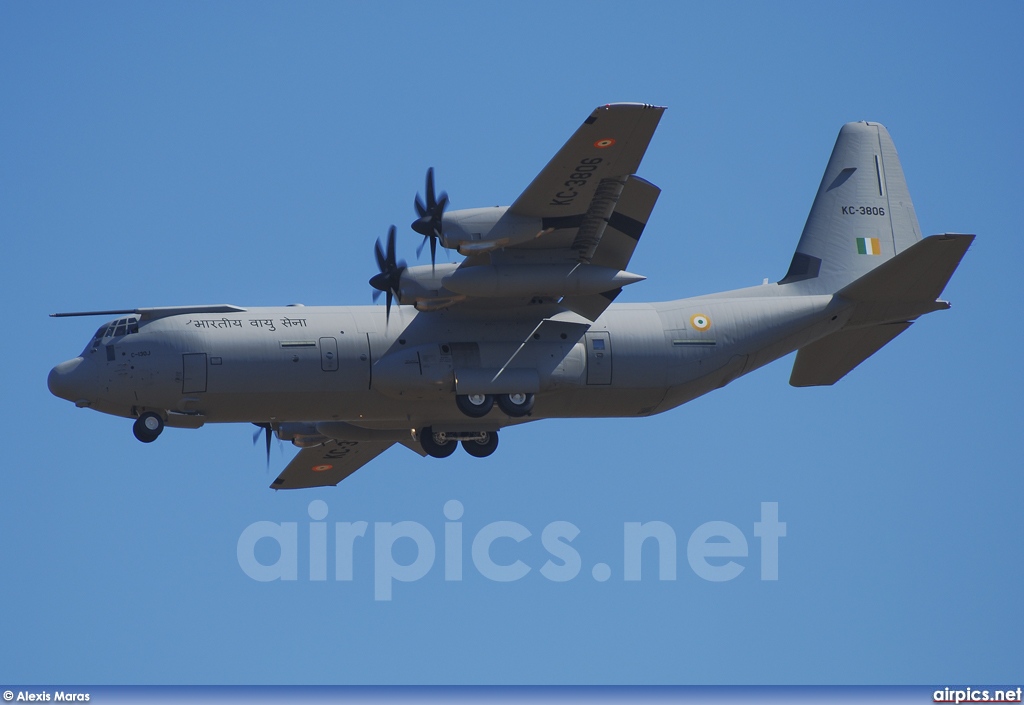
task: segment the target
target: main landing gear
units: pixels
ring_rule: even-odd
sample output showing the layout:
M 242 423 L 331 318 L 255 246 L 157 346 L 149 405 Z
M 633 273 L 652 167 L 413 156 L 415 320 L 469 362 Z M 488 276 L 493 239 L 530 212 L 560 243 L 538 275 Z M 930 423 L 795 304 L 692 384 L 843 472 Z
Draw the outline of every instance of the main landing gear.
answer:
M 472 418 L 481 418 L 490 412 L 496 402 L 500 410 L 509 416 L 515 418 L 525 416 L 531 412 L 534 406 L 535 396 L 531 393 L 510 393 L 495 396 L 484 394 L 456 395 L 456 403 L 459 409 L 466 415 Z
M 524 393 L 514 393 L 498 395 L 496 401 L 499 409 L 511 417 L 520 417 L 525 416 L 531 412 L 533 408 L 535 399 L 534 394 Z
M 490 456 L 498 446 L 498 435 L 496 431 L 462 432 L 434 432 L 431 427 L 426 427 L 420 432 L 419 437 L 421 446 L 426 453 L 432 457 L 439 458 L 446 458 L 454 453 L 457 445 L 460 441 L 464 450 L 472 456 L 480 458 Z
M 479 418 L 484 416 L 492 410 L 494 404 L 494 400 L 493 396 L 484 394 L 472 394 L 468 395 L 456 395 L 456 403 L 459 409 L 466 415 L 472 418 Z
M 133 433 L 138 440 L 144 443 L 150 443 L 156 440 L 162 432 L 164 427 L 164 421 L 159 415 L 153 412 L 145 412 L 138 417 L 133 426 Z

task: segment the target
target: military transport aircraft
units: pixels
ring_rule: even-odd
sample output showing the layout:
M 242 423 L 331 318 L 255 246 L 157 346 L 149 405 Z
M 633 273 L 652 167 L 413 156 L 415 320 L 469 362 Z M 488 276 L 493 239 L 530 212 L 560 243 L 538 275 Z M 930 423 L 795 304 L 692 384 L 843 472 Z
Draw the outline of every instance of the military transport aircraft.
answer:
M 798 351 L 790 380 L 793 386 L 831 385 L 909 327 L 920 315 L 950 307 L 938 298 L 975 236 L 948 233 L 922 238 L 896 150 L 886 128 L 875 122 L 850 123 L 842 127 L 787 274 L 777 283 L 661 303 L 612 304 L 623 288 L 645 277 L 625 271 L 661 190 L 635 174 L 665 108 L 624 102 L 597 108 L 511 206 L 447 211 L 448 195 L 435 193 L 433 171 L 428 169 L 425 198 L 414 199 L 418 218 L 411 227 L 430 243 L 431 265 L 409 266 L 397 259 L 394 227 L 374 251 L 379 271 L 369 283 L 386 296 L 385 307 L 250 307 L 207 305 L 52 314 L 56 316 L 119 315 L 97 330 L 81 355 L 55 366 L 47 378 L 50 392 L 81 407 L 134 419 L 134 434 L 141 442 L 153 442 L 166 426 L 195 429 L 207 423 L 250 422 L 273 434 L 302 449 L 270 486 L 279 489 L 335 485 L 397 442 L 424 456 L 447 457 L 460 445 L 473 457 L 494 453 L 501 428 L 545 418 L 649 416 L 676 407 L 793 351 Z M 436 245 L 465 255 L 459 263 L 436 263 Z M 392 303 L 414 306 L 415 313 L 391 319 Z

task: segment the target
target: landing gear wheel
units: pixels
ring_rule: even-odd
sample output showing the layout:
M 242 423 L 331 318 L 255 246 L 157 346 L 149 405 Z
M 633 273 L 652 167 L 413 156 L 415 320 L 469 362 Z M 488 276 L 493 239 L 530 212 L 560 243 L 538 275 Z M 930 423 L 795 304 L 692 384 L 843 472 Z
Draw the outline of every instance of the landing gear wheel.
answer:
M 511 417 L 521 417 L 526 415 L 533 409 L 535 398 L 534 394 L 525 393 L 500 394 L 496 400 L 499 407 L 504 413 Z
M 479 418 L 485 416 L 492 409 L 494 402 L 493 396 L 481 394 L 473 394 L 469 395 L 457 395 L 456 400 L 457 406 L 463 413 L 472 418 Z
M 426 427 L 420 433 L 420 442 L 421 446 L 426 453 L 432 457 L 437 458 L 446 458 L 453 454 L 457 446 L 457 441 L 447 438 L 445 432 L 434 433 L 431 427 Z
M 486 432 L 484 440 L 466 440 L 461 442 L 462 446 L 466 452 L 472 456 L 479 458 L 487 457 L 493 453 L 497 447 L 498 443 L 498 436 L 497 432 Z
M 163 419 L 157 414 L 153 412 L 145 412 L 136 420 L 133 426 L 133 433 L 138 440 L 144 443 L 150 443 L 156 440 L 161 433 L 164 427 Z

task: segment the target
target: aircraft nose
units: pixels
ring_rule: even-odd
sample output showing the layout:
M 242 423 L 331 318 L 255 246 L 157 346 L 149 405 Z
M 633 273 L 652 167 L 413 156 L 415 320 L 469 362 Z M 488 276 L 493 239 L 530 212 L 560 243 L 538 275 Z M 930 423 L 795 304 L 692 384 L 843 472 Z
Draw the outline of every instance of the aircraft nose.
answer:
M 80 374 L 76 374 L 84 360 L 81 356 L 75 358 L 56 365 L 50 372 L 48 376 L 48 388 L 53 395 L 74 402 L 83 398 L 80 380 Z

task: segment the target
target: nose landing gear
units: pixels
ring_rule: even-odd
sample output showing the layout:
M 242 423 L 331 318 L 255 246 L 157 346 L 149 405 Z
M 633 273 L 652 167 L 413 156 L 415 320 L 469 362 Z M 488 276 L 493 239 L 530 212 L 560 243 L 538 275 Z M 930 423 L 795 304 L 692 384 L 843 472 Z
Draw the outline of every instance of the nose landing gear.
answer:
M 133 426 L 133 433 L 138 440 L 144 443 L 150 443 L 156 440 L 162 432 L 164 427 L 164 421 L 159 415 L 153 412 L 145 412 L 138 417 Z

